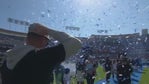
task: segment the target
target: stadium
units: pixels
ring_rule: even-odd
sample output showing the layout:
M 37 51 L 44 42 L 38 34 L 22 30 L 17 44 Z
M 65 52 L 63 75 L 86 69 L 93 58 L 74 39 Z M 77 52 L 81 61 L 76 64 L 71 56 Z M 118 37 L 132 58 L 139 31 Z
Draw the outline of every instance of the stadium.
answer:
M 0 4 L 0 70 L 0 84 L 149 84 L 149 79 L 148 81 L 149 73 L 149 16 L 148 18 L 149 10 L 149 0 L 21 0 L 3 0 Z
M 63 63 L 64 66 L 67 66 L 67 68 L 71 68 L 72 76 L 71 80 L 73 84 L 76 84 L 76 80 L 75 76 L 76 66 L 77 62 L 81 61 L 88 56 L 89 56 L 93 59 L 90 59 L 98 62 L 98 66 L 96 70 L 97 76 L 95 80 L 95 84 L 103 84 L 105 80 L 105 73 L 103 70 L 102 61 L 108 56 L 111 60 L 115 60 L 119 54 L 125 53 L 127 54 L 126 57 L 132 60 L 136 61 L 136 63 L 133 64 L 133 68 L 134 68 L 131 78 L 133 83 L 131 84 L 145 84 L 149 83 L 149 82 L 147 79 L 149 71 L 148 67 L 149 65 L 149 40 L 146 38 L 149 38 L 149 34 L 147 33 L 143 33 L 144 30 L 142 30 L 142 35 L 141 35 L 138 33 L 133 34 L 115 35 L 111 36 L 107 35 L 92 35 L 88 38 L 82 37 L 76 37 L 78 38 L 83 42 L 82 47 L 82 49 L 74 56 L 66 60 Z M 6 30 L 1 28 L 0 31 L 0 43 L 1 65 L 2 65 L 5 54 L 6 51 L 13 48 L 18 43 L 23 43 L 26 36 L 26 33 L 23 33 L 10 30 Z M 109 84 L 117 84 L 116 81 L 113 81 L 112 78 L 109 80 L 113 82 Z M 137 60 L 139 62 L 137 65 Z M 85 78 L 84 81 L 86 81 Z

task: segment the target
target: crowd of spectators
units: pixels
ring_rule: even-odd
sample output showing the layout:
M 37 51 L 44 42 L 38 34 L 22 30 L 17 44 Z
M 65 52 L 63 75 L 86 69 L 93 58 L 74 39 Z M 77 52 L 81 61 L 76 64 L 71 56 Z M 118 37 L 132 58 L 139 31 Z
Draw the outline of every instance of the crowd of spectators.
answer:
M 108 55 L 106 56 L 110 55 L 111 57 L 114 56 L 114 57 L 118 55 L 120 53 L 126 53 L 131 57 L 137 57 L 135 56 L 140 55 L 141 57 L 146 55 L 146 53 L 148 50 L 149 42 L 147 41 L 149 41 L 148 37 L 149 37 L 148 35 L 144 36 L 142 36 L 138 34 L 128 34 L 124 35 L 116 35 L 110 36 L 106 35 L 108 36 L 92 35 L 89 39 L 88 38 L 86 42 L 84 42 L 84 46 L 82 47 L 86 48 L 90 48 L 90 49 L 94 54 L 95 55 L 100 56 L 98 55 L 102 56 L 103 54 L 103 56 Z
M 149 37 L 148 35 L 144 36 L 140 36 L 139 34 L 130 34 L 126 35 L 109 36 L 107 35 L 102 36 L 98 35 L 93 35 L 88 38 L 85 38 L 77 37 L 82 40 L 82 49 L 74 56 L 73 56 L 67 60 L 72 60 L 70 61 L 75 62 L 79 59 L 77 58 L 81 58 L 81 56 L 83 56 L 87 54 L 90 54 L 96 57 L 101 57 L 101 58 L 106 56 L 115 57 L 120 53 L 126 53 L 130 58 L 139 57 L 148 57 L 147 54 L 143 54 L 145 53 L 149 50 L 147 46 L 149 45 L 149 41 L 148 37 Z M 24 40 L 24 38 L 22 37 L 13 36 L 2 34 L 0 34 L 0 52 L 4 52 L 9 49 L 13 48 L 16 44 L 14 43 L 23 42 Z M 52 40 L 50 43 L 50 45 L 55 45 L 51 43 L 55 41 Z
M 148 35 L 144 36 L 140 36 L 140 35 L 136 33 L 137 34 L 120 35 L 109 36 L 107 35 L 102 36 L 100 35 L 93 35 L 88 38 L 85 38 L 77 37 L 82 40 L 83 44 L 82 42 L 82 48 L 79 52 L 79 53 L 75 54 L 78 56 L 72 56 L 75 57 L 80 56 L 84 54 L 85 53 L 90 53 L 97 57 L 98 56 L 106 56 L 104 55 L 109 56 L 110 54 L 111 58 L 113 55 L 114 57 L 118 55 L 118 53 L 123 52 L 127 53 L 130 57 L 134 57 L 134 56 L 142 54 L 143 56 L 147 55 L 145 54 L 144 53 L 149 50 L 147 46 L 149 45 L 149 44 L 148 40 L 149 41 L 148 37 L 149 37 Z M 10 48 L 11 48 L 17 44 L 14 43 L 23 42 L 24 40 L 24 38 L 22 37 L 13 36 L 2 34 L 0 34 L 0 49 L 1 51 L 6 50 Z M 71 58 L 69 59 L 73 59 L 75 58 Z M 138 52 L 139 51 L 141 52 Z
M 15 45 L 15 43 L 21 42 L 25 40 L 24 39 L 23 37 L 13 36 L 4 34 L 0 34 L 0 39 L 1 37 L 0 42 L 0 44 Z
M 82 84 L 83 80 L 86 79 L 88 83 L 91 82 L 92 82 L 96 79 L 94 78 L 96 73 L 95 71 L 98 65 L 99 64 L 103 65 L 105 57 L 108 57 L 114 59 L 116 59 L 119 54 L 127 55 L 129 59 L 133 60 L 131 61 L 136 61 L 135 64 L 135 65 L 139 65 L 139 61 L 141 60 L 137 60 L 142 56 L 145 56 L 144 52 L 146 52 L 149 50 L 147 46 L 149 45 L 149 42 L 148 35 L 146 36 L 141 36 L 137 34 L 129 34 L 131 35 L 127 35 L 109 36 L 103 36 L 93 35 L 88 38 L 84 38 L 78 37 L 81 41 L 82 39 L 82 49 L 75 55 L 66 60 L 65 62 L 72 62 L 76 64 L 76 78 L 78 82 L 78 83 Z M 0 56 L 3 57 L 5 52 L 9 49 L 13 48 L 16 44 L 14 43 L 23 42 L 25 38 L 21 37 L 12 36 L 1 34 L 0 34 Z M 57 42 L 58 41 L 52 40 L 51 40 L 49 44 L 50 46 L 54 46 Z M 66 74 L 67 77 L 69 71 L 69 69 Z M 137 50 L 141 51 L 141 55 L 139 51 L 135 51 Z M 132 57 L 134 58 L 135 56 L 135 59 L 132 59 Z M 80 76 L 81 77 L 83 78 L 81 80 Z M 55 70 L 55 74 L 57 73 Z M 64 79 L 62 78 L 63 79 L 58 79 L 60 80 Z M 79 78 L 77 78 L 78 76 Z M 63 74 L 64 76 L 64 73 Z

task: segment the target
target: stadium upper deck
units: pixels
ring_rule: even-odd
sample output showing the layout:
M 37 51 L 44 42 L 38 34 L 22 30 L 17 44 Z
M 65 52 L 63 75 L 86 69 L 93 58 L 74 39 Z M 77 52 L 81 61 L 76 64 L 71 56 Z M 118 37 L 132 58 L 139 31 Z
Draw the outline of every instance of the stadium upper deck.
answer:
M 26 33 L 19 32 L 8 30 L 0 28 L 0 33 L 3 34 L 9 35 L 12 36 L 21 37 L 25 37 L 26 35 Z

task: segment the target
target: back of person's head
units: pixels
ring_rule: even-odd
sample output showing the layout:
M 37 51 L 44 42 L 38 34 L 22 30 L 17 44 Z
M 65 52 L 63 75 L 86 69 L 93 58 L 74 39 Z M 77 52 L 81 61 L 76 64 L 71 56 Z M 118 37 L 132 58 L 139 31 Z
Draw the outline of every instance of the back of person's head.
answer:
M 65 74 L 66 74 L 70 73 L 70 69 L 68 68 L 65 69 Z

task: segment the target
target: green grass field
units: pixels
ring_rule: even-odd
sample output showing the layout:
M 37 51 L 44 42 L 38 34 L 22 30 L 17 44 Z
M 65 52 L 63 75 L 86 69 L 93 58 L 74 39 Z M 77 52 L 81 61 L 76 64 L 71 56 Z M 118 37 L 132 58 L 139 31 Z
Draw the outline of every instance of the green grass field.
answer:
M 105 77 L 105 72 L 104 72 L 102 67 L 101 66 L 97 66 L 99 67 L 96 69 L 96 76 L 95 83 L 100 80 L 104 79 Z M 71 80 L 71 84 L 77 84 L 77 81 L 75 77 L 72 77 Z M 84 83 L 87 84 L 85 79 L 84 78 Z M 56 84 L 56 82 L 54 79 L 54 84 Z M 53 78 L 55 79 L 55 77 Z
M 104 72 L 102 67 L 101 66 L 98 66 L 97 70 L 96 68 L 96 76 L 95 83 L 100 80 L 105 78 L 105 72 Z M 77 84 L 76 81 L 75 77 L 73 80 L 72 78 L 72 84 Z M 87 80 L 84 80 L 85 84 L 87 84 L 86 81 Z
M 141 79 L 139 84 L 149 84 L 149 68 L 145 68 L 142 75 Z
M 139 84 L 149 84 L 149 68 L 145 68 L 142 74 L 142 76 L 139 82 Z M 95 83 L 99 81 L 100 80 L 104 79 L 105 77 L 105 73 L 102 67 L 100 66 L 99 65 L 96 71 L 96 76 Z M 72 77 L 71 80 L 71 84 L 77 84 L 77 81 L 75 77 Z M 84 80 L 85 84 L 87 84 L 85 78 Z M 54 79 L 54 84 L 56 84 L 56 82 Z
M 97 73 L 95 81 L 96 82 L 105 78 L 105 73 L 102 67 L 103 66 L 98 66 L 97 70 L 96 71 L 96 75 Z

